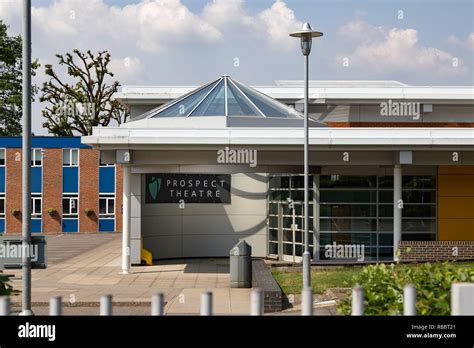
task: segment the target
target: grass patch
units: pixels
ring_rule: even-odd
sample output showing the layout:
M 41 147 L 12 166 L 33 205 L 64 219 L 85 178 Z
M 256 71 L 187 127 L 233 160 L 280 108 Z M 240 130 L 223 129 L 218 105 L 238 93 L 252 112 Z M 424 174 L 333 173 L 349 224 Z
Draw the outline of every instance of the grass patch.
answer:
M 353 277 L 362 271 L 363 267 L 361 266 L 333 266 L 335 268 L 329 267 L 319 270 L 312 270 L 311 284 L 315 293 L 320 294 L 324 292 L 326 288 L 330 288 L 345 287 L 349 288 L 353 286 Z M 286 295 L 295 294 L 300 294 L 302 289 L 302 273 L 298 271 L 291 271 L 279 269 L 278 267 L 272 267 L 271 272 L 283 291 Z M 463 268 L 474 269 L 474 262 L 461 262 L 457 263 L 449 263 L 450 267 L 458 268 L 465 267 Z M 398 268 L 420 267 L 420 264 L 403 264 L 395 266 Z

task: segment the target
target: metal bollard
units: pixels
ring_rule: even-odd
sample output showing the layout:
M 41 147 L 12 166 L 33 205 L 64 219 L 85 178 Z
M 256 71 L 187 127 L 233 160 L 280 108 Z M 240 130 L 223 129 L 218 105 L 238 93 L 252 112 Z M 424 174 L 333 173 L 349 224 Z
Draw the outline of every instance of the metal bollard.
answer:
M 264 314 L 264 310 L 263 291 L 260 289 L 254 289 L 251 294 L 251 315 L 259 316 Z
M 51 298 L 50 299 L 50 304 L 49 315 L 52 316 L 61 316 L 62 314 L 62 297 L 60 296 L 56 296 Z
M 9 316 L 10 314 L 11 307 L 10 298 L 7 296 L 1 296 L 0 299 L 0 316 Z
M 152 296 L 152 302 L 151 315 L 154 316 L 163 316 L 164 314 L 164 294 L 162 293 L 157 293 Z
M 103 316 L 111 316 L 112 314 L 112 295 L 102 295 L 100 299 L 100 315 Z
M 212 292 L 205 292 L 201 294 L 201 303 L 200 314 L 203 316 L 211 316 L 212 314 Z
M 412 316 L 417 315 L 416 300 L 416 288 L 414 284 L 408 284 L 404 286 L 403 304 L 404 312 L 405 317 L 406 316 Z
M 314 315 L 313 314 L 313 291 L 311 287 L 305 287 L 302 291 L 302 292 L 301 315 L 310 316 Z
M 364 315 L 364 291 L 362 287 L 357 285 L 352 290 L 352 316 L 360 316 Z
M 451 287 L 451 315 L 474 315 L 474 283 L 453 283 Z

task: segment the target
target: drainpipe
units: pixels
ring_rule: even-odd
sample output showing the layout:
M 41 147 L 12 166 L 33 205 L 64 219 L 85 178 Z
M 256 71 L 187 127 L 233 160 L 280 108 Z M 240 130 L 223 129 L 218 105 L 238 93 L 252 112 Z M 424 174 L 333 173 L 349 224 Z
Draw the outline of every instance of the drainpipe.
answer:
M 123 171 L 123 208 L 122 217 L 123 221 L 122 226 L 123 231 L 122 232 L 122 274 L 130 274 L 131 262 L 130 263 L 131 255 L 131 235 L 130 230 L 131 222 L 130 218 L 131 214 L 131 169 L 129 165 L 122 165 Z

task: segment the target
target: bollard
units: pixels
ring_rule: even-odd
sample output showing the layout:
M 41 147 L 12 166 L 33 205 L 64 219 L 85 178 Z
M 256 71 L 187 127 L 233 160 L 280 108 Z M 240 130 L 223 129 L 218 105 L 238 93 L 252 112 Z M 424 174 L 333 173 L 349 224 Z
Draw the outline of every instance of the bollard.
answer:
M 407 284 L 404 288 L 403 302 L 404 314 L 406 316 L 413 316 L 417 315 L 416 300 L 416 288 L 414 284 Z
M 313 314 L 313 291 L 311 287 L 305 287 L 302 291 L 301 315 L 310 316 L 314 315 Z
M 163 316 L 164 314 L 164 294 L 162 293 L 157 293 L 152 296 L 152 302 L 151 315 L 154 316 Z
M 254 289 L 251 294 L 251 315 L 259 316 L 264 314 L 264 310 L 263 291 L 260 289 Z
M 9 316 L 11 307 L 10 304 L 10 298 L 7 296 L 1 296 L 0 299 L 0 316 Z
M 60 296 L 56 296 L 51 298 L 50 299 L 50 304 L 49 315 L 52 316 L 61 316 L 62 314 L 62 297 Z
M 453 283 L 451 289 L 451 315 L 474 315 L 474 283 Z
M 200 314 L 204 316 L 211 316 L 212 314 L 212 292 L 205 292 L 201 294 L 201 303 Z
M 112 314 L 112 295 L 102 295 L 100 299 L 100 315 L 103 316 L 111 316 Z
M 364 315 L 364 291 L 362 287 L 357 285 L 352 290 L 352 316 L 360 316 Z

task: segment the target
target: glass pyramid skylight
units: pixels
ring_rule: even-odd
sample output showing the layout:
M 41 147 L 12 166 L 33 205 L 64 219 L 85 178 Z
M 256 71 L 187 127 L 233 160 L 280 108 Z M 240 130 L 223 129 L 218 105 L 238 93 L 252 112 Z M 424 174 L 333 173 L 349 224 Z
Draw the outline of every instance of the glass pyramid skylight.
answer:
M 246 86 L 239 82 L 232 79 L 228 75 L 223 75 L 218 79 L 164 105 L 151 112 L 149 118 L 174 117 L 213 116 L 245 116 L 258 117 L 281 118 L 301 118 L 302 116 L 292 108 L 271 98 L 266 95 Z

